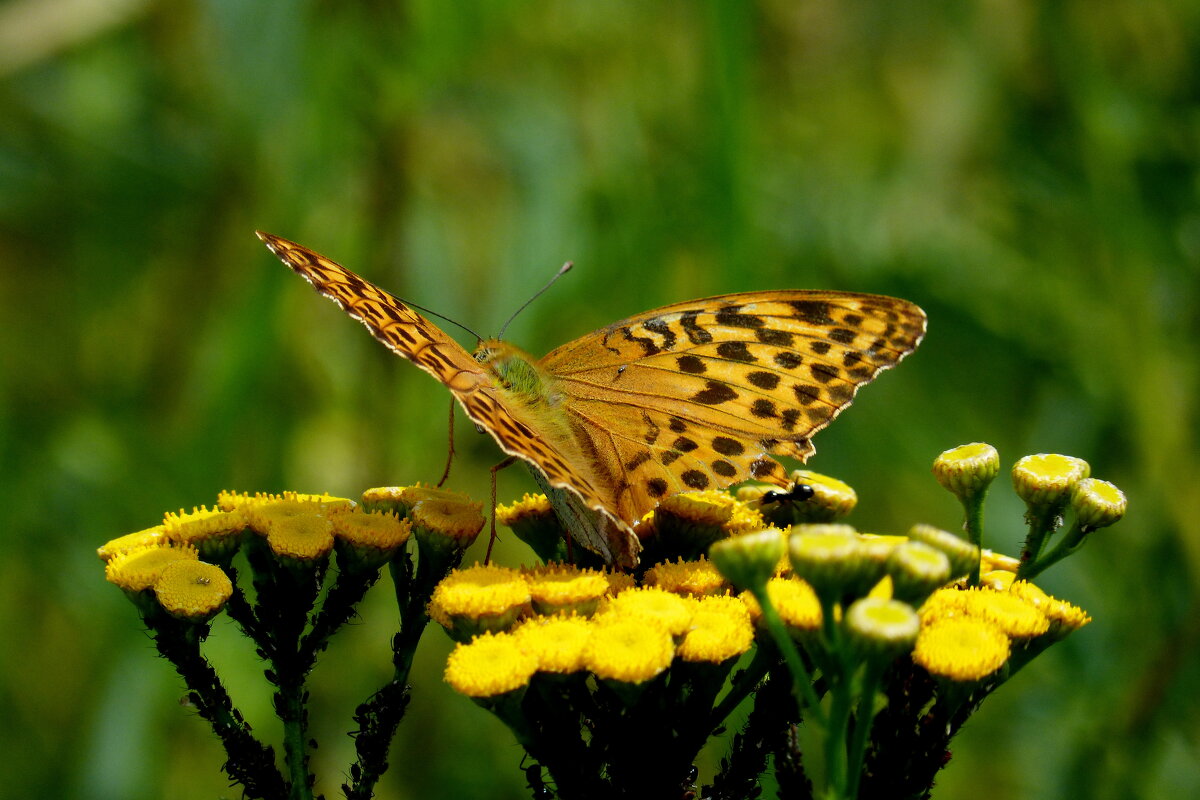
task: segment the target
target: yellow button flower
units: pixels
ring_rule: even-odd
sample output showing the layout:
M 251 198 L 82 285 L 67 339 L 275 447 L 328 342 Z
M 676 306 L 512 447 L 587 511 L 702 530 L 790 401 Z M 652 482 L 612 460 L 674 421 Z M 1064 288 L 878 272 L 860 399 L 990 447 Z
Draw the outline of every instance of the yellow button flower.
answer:
M 699 597 L 709 595 L 723 594 L 730 588 L 730 584 L 708 559 L 700 558 L 699 560 L 691 561 L 662 562 L 647 570 L 643 578 L 643 585 L 657 587 L 675 594 Z M 782 553 L 782 543 L 779 549 Z
M 573 612 L 583 616 L 589 616 L 596 611 L 601 598 L 609 592 L 609 582 L 604 573 L 594 570 L 577 568 L 570 565 L 552 564 L 525 572 L 533 610 L 540 614 L 552 614 L 562 612 Z
M 584 650 L 584 663 L 598 678 L 633 684 L 641 684 L 655 677 L 667 669 L 674 657 L 673 637 L 664 626 L 646 617 L 605 615 L 601 620 L 594 623 L 592 633 Z
M 167 565 L 178 560 L 198 560 L 198 554 L 195 548 L 189 545 L 175 546 L 147 545 L 122 552 L 111 558 L 106 566 L 106 580 L 131 594 L 152 588 Z
M 999 669 L 1008 659 L 1010 650 L 1008 638 L 993 624 L 985 620 L 967 616 L 943 618 L 921 628 L 912 656 L 913 661 L 934 675 L 960 682 L 980 680 Z
M 185 559 L 172 562 L 163 569 L 153 588 L 158 601 L 167 612 L 178 618 L 201 623 L 210 618 L 221 610 L 233 592 L 232 583 L 224 571 L 217 566 L 199 561 Z
M 521 646 L 518 640 L 511 635 L 484 633 L 470 642 L 458 644 L 448 658 L 444 676 L 445 681 L 457 692 L 473 698 L 489 698 L 515 691 L 526 686 L 538 667 L 537 658 Z
M 684 598 L 661 589 L 652 587 L 642 587 L 623 592 L 608 603 L 601 614 L 605 617 L 638 620 L 653 620 L 659 623 L 673 636 L 682 636 L 690 626 L 693 607 Z
M 586 618 L 574 615 L 556 615 L 551 617 L 533 617 L 520 624 L 512 633 L 522 648 L 536 657 L 539 671 L 567 674 L 585 669 L 584 651 L 593 629 Z
M 166 545 L 166 531 L 163 525 L 156 526 L 122 536 L 108 542 L 96 551 L 101 560 L 107 563 L 119 554 L 148 546 Z
M 821 627 L 822 615 L 820 603 L 812 587 L 801 579 L 794 577 L 771 578 L 767 583 L 768 597 L 785 624 L 794 633 L 799 633 L 815 631 Z M 761 617 L 761 609 L 753 596 L 744 592 L 740 597 L 747 607 L 754 621 L 758 622 Z
M 691 626 L 678 648 L 678 656 L 686 661 L 719 664 L 747 652 L 753 643 L 754 631 L 745 604 L 730 596 L 711 596 L 698 599 L 692 615 Z
M 484 631 L 503 631 L 511 627 L 521 615 L 528 611 L 531 599 L 526 579 L 516 570 L 492 565 L 476 566 L 454 571 L 439 583 L 432 596 L 429 606 L 429 615 L 458 640 L 469 639 Z

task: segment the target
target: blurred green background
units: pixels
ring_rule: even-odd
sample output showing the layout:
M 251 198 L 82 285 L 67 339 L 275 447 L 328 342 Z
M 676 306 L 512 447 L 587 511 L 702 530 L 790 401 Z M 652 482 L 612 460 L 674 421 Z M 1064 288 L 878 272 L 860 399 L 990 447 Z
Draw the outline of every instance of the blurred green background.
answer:
M 1095 623 L 1036 661 L 987 704 L 962 734 L 935 797 L 1056 798 L 1188 797 L 1200 793 L 1198 366 L 1200 362 L 1200 5 L 1190 0 L 919 2 L 323 2 L 12 0 L 0 4 L 0 453 L 4 556 L 0 560 L 1 797 L 126 798 L 239 796 L 218 771 L 223 755 L 202 721 L 176 703 L 183 689 L 93 555 L 106 539 L 157 523 L 164 511 L 212 502 L 219 489 L 328 491 L 351 496 L 369 486 L 437 479 L 444 459 L 445 389 L 392 355 L 275 261 L 252 234 L 259 227 L 309 245 L 402 295 L 489 334 L 567 258 L 578 268 L 514 323 L 507 337 L 537 354 L 622 316 L 693 296 L 765 288 L 834 288 L 895 294 L 920 303 L 931 317 L 926 343 L 819 438 L 811 467 L 844 478 L 860 491 L 859 527 L 894 532 L 917 520 L 954 527 L 958 508 L 928 474 L 937 452 L 974 439 L 994 443 L 1007 464 L 1032 451 L 1077 454 L 1129 494 L 1130 515 L 1040 582 L 1094 614 Z M 446 637 L 431 629 L 417 661 L 414 698 L 380 796 L 522 798 L 520 751 L 502 725 L 440 683 Z M 351 708 L 385 679 L 392 618 L 385 580 L 314 672 L 315 769 L 331 799 L 350 759 Z M 255 659 L 227 620 L 216 625 L 209 650 L 260 735 L 278 733 Z M 461 423 L 453 484 L 483 499 L 496 446 Z M 988 505 L 993 546 L 1014 553 L 1021 539 L 1020 510 L 1003 478 Z M 500 481 L 507 498 L 532 486 L 512 469 Z M 508 542 L 501 560 L 529 559 Z

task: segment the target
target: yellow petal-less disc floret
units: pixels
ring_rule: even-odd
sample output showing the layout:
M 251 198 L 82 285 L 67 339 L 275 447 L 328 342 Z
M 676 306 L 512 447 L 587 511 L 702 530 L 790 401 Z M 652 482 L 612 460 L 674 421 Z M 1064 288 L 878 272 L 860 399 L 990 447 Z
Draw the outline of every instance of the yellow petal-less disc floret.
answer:
M 1014 639 L 1028 639 L 1045 633 L 1049 627 L 1049 619 L 1034 606 L 1019 596 L 1010 592 L 999 592 L 984 588 L 975 588 L 960 593 L 963 597 L 964 609 L 967 614 L 984 619 L 994 624 L 1007 636 Z
M 429 497 L 418 502 L 410 508 L 409 514 L 414 530 L 420 535 L 429 535 L 446 538 L 453 541 L 457 547 L 464 549 L 474 542 L 485 521 L 481 513 L 481 504 L 463 500 L 459 498 Z
M 233 592 L 233 586 L 228 576 L 220 567 L 200 561 L 184 559 L 167 564 L 154 584 L 154 592 L 161 606 L 174 617 L 195 622 L 202 622 L 210 618 L 221 610 Z
M 1009 593 L 1020 598 L 1035 608 L 1049 620 L 1050 626 L 1047 633 L 1053 637 L 1059 639 L 1091 622 L 1091 618 L 1084 610 L 1065 601 L 1052 597 L 1034 584 L 1026 581 L 1015 581 L 1010 586 Z
M 495 511 L 497 521 L 510 528 L 528 518 L 541 518 L 554 516 L 553 508 L 545 494 L 533 494 L 525 493 L 521 499 L 511 504 L 503 504 L 497 505 Z
M 686 661 L 720 664 L 747 652 L 753 643 L 754 631 L 746 606 L 737 599 L 726 595 L 699 598 L 693 611 L 691 626 L 677 650 L 678 657 Z
M 901 601 L 867 597 L 856 601 L 850 605 L 846 612 L 843 623 L 849 640 L 856 650 L 870 658 L 892 658 L 911 649 L 920 631 L 920 618 L 912 606 Z
M 609 582 L 604 573 L 589 569 L 581 569 L 570 565 L 553 564 L 529 570 L 525 574 L 533 608 L 538 614 L 573 613 L 588 617 L 596 611 L 601 598 L 609 592 Z
M 690 625 L 693 606 L 684 598 L 661 589 L 652 587 L 644 587 L 629 590 L 612 599 L 605 607 L 600 616 L 636 620 L 652 620 L 658 622 L 673 636 L 682 636 Z
M 697 597 L 722 594 L 730 588 L 730 584 L 711 562 L 705 558 L 693 561 L 685 561 L 681 559 L 675 562 L 662 562 L 647 570 L 643 578 L 643 585 L 657 587 L 675 594 Z M 747 537 L 736 537 L 742 539 Z
M 457 645 L 448 658 L 444 678 L 451 687 L 460 693 L 473 698 L 491 698 L 524 688 L 538 668 L 537 658 L 525 649 L 515 637 L 507 634 L 484 633 L 470 642 Z
M 575 615 L 556 615 L 551 617 L 533 617 L 520 624 L 511 632 L 522 648 L 536 656 L 539 671 L 566 674 L 577 672 L 585 668 L 583 654 L 593 628 L 586 618 Z
M 339 568 L 366 572 L 377 570 L 390 559 L 408 541 L 412 527 L 410 520 L 398 518 L 394 513 L 375 511 L 367 512 L 357 508 L 334 511 L 329 517 L 333 530 L 339 561 Z
M 898 599 L 918 605 L 940 586 L 947 582 L 951 575 L 951 562 L 943 551 L 918 541 L 911 541 L 897 546 L 892 550 L 888 562 L 888 573 L 892 576 L 894 594 Z
M 1091 478 L 1085 478 L 1077 483 L 1072 490 L 1071 504 L 1080 525 L 1089 530 L 1110 526 L 1120 520 L 1126 512 L 1127 502 L 1125 495 L 1112 483 Z
M 667 669 L 674 657 L 674 646 L 671 633 L 653 618 L 617 615 L 603 615 L 593 622 L 593 629 L 584 651 L 584 663 L 598 678 L 632 684 L 640 684 L 655 677 Z M 683 602 L 682 598 L 674 598 Z
M 938 456 L 933 465 L 933 473 L 940 484 L 961 499 L 970 499 L 983 492 L 998 475 L 1000 468 L 999 454 L 994 447 L 985 443 L 972 443 L 946 450 Z
M 429 616 L 458 638 L 469 638 L 485 630 L 508 630 L 529 607 L 530 597 L 528 585 L 524 576 L 516 570 L 492 565 L 477 565 L 469 568 L 453 571 L 437 585 L 429 605 Z
M 1007 661 L 1010 651 L 1009 640 L 995 625 L 985 620 L 968 616 L 942 618 L 921 628 L 912 655 L 913 661 L 934 675 L 958 682 L 977 681 L 996 671 Z
M 328 556 L 334 544 L 333 528 L 330 520 L 310 509 L 308 513 L 260 515 L 258 519 L 265 520 L 266 533 L 264 538 L 274 554 L 281 558 L 303 563 L 313 563 Z
M 141 592 L 152 587 L 168 564 L 180 560 L 198 560 L 198 554 L 195 548 L 189 545 L 175 546 L 148 545 L 120 553 L 111 558 L 106 566 L 106 580 L 129 593 Z
M 794 633 L 803 633 L 817 630 L 821 627 L 822 617 L 821 605 L 813 589 L 807 582 L 795 577 L 781 577 L 772 579 L 767 582 L 768 597 L 785 624 Z M 753 596 L 748 593 L 744 593 L 739 597 L 746 605 L 754 621 L 758 622 L 761 617 L 761 609 Z
M 1021 563 L 1019 559 L 1005 554 L 995 552 L 985 548 L 980 552 L 981 563 L 980 567 L 981 573 L 999 569 L 1015 573 L 1019 568 Z
M 1074 457 L 1055 454 L 1039 454 L 1022 457 L 1013 467 L 1012 476 L 1014 487 L 1019 497 L 1033 510 L 1055 507 L 1065 503 L 1074 485 L 1090 475 L 1090 467 L 1085 460 Z
M 97 555 L 106 563 L 110 561 L 116 556 L 122 553 L 149 546 L 158 546 L 166 544 L 166 531 L 163 525 L 156 526 L 122 536 L 111 540 L 97 550 Z
M 163 525 L 171 542 L 195 545 L 203 558 L 225 562 L 236 552 L 240 544 L 243 531 L 249 526 L 242 511 L 235 509 L 226 511 L 218 509 L 209 510 L 204 505 L 189 513 L 182 511 L 166 514 Z

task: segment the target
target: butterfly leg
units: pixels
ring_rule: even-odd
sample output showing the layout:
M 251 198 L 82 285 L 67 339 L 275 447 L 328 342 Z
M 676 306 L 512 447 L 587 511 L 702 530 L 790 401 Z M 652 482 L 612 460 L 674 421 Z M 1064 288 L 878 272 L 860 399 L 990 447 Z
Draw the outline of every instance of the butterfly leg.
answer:
M 454 442 L 454 421 L 456 400 L 452 397 L 450 402 L 448 426 L 448 455 L 447 460 L 443 474 L 437 484 L 437 488 L 441 488 L 449 476 L 454 455 L 455 455 Z M 494 489 L 494 480 L 493 482 L 493 491 Z
M 484 565 L 489 564 L 493 546 L 498 537 L 496 531 L 497 480 L 497 472 L 515 463 L 517 459 L 514 455 L 509 457 L 490 468 L 491 498 L 491 507 L 490 536 L 485 556 Z

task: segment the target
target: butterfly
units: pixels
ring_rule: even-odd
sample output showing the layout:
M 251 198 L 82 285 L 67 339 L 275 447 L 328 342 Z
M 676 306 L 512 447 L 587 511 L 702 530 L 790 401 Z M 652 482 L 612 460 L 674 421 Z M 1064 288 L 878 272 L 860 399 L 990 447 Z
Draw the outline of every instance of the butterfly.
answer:
M 810 439 L 851 403 L 858 388 L 914 350 L 924 335 L 927 317 L 919 307 L 902 299 L 849 292 L 788 290 L 736 293 L 673 304 L 626 318 L 567 343 L 538 359 L 497 338 L 481 341 L 473 354 L 400 300 L 329 259 L 288 240 L 259 231 L 258 236 L 279 259 L 368 328 L 375 338 L 443 383 L 478 428 L 489 433 L 504 452 L 527 462 L 571 536 L 612 565 L 633 566 L 640 548 L 634 527 L 665 495 L 685 491 L 723 488 L 753 478 L 785 489 L 791 485 L 782 464 L 771 456 L 789 456 L 803 461 L 815 451 Z

